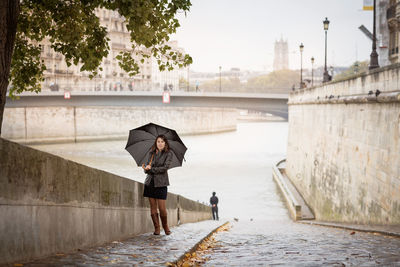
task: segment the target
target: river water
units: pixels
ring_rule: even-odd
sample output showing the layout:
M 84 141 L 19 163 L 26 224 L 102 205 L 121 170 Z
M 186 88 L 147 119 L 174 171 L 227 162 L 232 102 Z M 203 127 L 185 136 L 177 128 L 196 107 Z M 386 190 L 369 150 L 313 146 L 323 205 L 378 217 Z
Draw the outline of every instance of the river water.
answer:
M 219 214 L 222 219 L 243 218 L 288 218 L 282 215 L 287 213 L 279 196 L 275 185 L 272 179 L 272 166 L 277 162 L 285 157 L 286 151 L 288 124 L 284 122 L 265 122 L 261 123 L 238 123 L 237 131 L 207 135 L 181 136 L 182 140 L 188 148 L 183 166 L 169 170 L 170 182 L 169 192 L 176 193 L 193 200 L 208 203 L 213 191 L 215 191 L 220 201 L 219 206 Z M 36 145 L 32 147 L 58 155 L 71 160 L 141 182 L 144 182 L 145 175 L 125 149 L 126 141 L 105 141 L 101 142 L 94 142 L 42 145 Z

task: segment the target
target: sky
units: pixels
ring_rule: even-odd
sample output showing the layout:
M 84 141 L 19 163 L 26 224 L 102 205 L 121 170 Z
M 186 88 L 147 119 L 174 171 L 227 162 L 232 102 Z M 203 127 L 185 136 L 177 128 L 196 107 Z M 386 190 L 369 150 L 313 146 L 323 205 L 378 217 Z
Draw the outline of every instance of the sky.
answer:
M 363 23 L 372 33 L 373 11 L 362 11 L 363 0 L 227 0 L 192 0 L 191 10 L 186 15 L 181 12 L 178 16 L 181 26 L 171 38 L 178 41 L 178 45 L 191 55 L 194 61 L 190 68 L 194 71 L 207 72 L 218 72 L 221 65 L 223 71 L 235 67 L 242 70 L 265 71 L 272 71 L 273 62 L 274 42 L 282 37 L 288 41 L 289 51 L 289 69 L 300 69 L 300 56 L 299 47 L 300 43 L 304 43 L 303 62 L 303 68 L 311 68 L 311 57 L 315 58 L 314 67 L 322 66 L 324 62 L 324 38 L 323 21 L 327 16 L 330 23 L 328 33 L 328 66 L 348 66 L 357 60 L 368 60 L 371 52 L 372 42 L 357 28 Z

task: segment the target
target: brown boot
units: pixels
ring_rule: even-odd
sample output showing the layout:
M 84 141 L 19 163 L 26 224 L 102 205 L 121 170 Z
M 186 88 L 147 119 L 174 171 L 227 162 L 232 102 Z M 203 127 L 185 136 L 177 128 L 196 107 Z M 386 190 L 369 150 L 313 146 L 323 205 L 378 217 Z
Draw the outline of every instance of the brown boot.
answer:
M 153 234 L 155 235 L 159 235 L 160 233 L 160 226 L 158 213 L 154 213 L 156 214 L 151 214 L 151 216 L 155 230 Z
M 167 219 L 167 215 L 160 215 L 162 223 L 162 225 L 166 235 L 170 235 L 171 233 L 170 228 L 169 230 Z

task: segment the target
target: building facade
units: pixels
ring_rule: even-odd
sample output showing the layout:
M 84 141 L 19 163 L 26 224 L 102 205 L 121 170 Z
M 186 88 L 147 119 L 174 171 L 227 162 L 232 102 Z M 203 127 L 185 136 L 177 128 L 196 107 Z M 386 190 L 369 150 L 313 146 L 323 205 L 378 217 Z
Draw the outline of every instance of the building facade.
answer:
M 134 91 L 138 90 L 142 91 L 161 90 L 166 82 L 167 86 L 171 84 L 173 88 L 178 88 L 179 78 L 182 70 L 176 70 L 162 73 L 158 69 L 158 67 L 153 58 L 144 58 L 143 64 L 137 55 L 135 59 L 139 62 L 140 73 L 131 78 L 119 65 L 116 57 L 120 52 L 127 51 L 132 51 L 132 47 L 130 39 L 130 34 L 127 30 L 125 20 L 118 12 L 105 9 L 97 9 L 96 14 L 100 20 L 100 24 L 108 29 L 109 44 L 110 50 L 108 56 L 104 58 L 100 66 L 102 70 L 98 72 L 98 75 L 91 79 L 89 77 L 90 72 L 80 71 L 81 64 L 75 65 L 67 66 L 63 55 L 54 51 L 51 47 L 49 40 L 42 41 L 42 52 L 41 57 L 46 67 L 44 74 L 44 81 L 42 84 L 42 91 Z M 150 51 L 144 47 L 137 48 L 142 52 L 150 54 Z M 172 47 L 178 49 L 177 44 L 172 42 Z M 163 80 L 159 77 L 168 77 Z M 154 85 L 160 84 L 159 87 Z
M 395 63 L 400 62 L 399 55 L 399 42 L 400 20 L 400 9 L 399 5 L 400 1 L 398 0 L 392 0 L 388 1 L 381 1 L 380 5 L 386 4 L 386 14 L 382 14 L 382 16 L 386 15 L 387 22 L 386 26 L 386 30 L 388 35 L 388 46 L 387 53 L 390 63 Z
M 166 70 L 161 72 L 157 63 L 156 59 L 152 57 L 152 90 L 159 91 L 164 91 L 168 90 L 171 91 L 186 90 L 181 85 L 180 89 L 180 80 L 187 80 L 188 71 L 188 67 L 184 68 L 177 68 L 170 71 Z M 171 41 L 167 43 L 173 50 L 181 52 L 182 54 L 186 54 L 185 53 L 184 49 L 179 47 L 177 41 Z
M 389 46 L 390 42 L 389 32 L 390 26 L 388 23 L 387 15 L 387 11 L 389 7 L 389 0 L 382 0 L 376 2 L 377 13 L 376 17 L 377 21 L 376 23 L 377 45 L 378 61 L 380 66 L 386 66 L 391 64 L 390 55 L 390 50 Z

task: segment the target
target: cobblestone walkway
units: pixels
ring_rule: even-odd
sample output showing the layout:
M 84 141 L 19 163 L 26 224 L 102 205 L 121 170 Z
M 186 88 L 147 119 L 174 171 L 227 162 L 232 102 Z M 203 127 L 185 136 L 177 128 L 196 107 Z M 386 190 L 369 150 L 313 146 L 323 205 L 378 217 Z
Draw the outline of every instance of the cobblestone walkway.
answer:
M 115 241 L 106 245 L 85 250 L 70 254 L 59 254 L 40 260 L 22 265 L 25 266 L 117 266 L 164 266 L 168 262 L 174 262 L 189 249 L 191 248 L 203 238 L 216 228 L 224 223 L 221 221 L 204 221 L 202 222 L 185 224 L 171 228 L 172 234 L 169 236 L 164 235 L 163 230 L 160 236 L 155 236 L 151 233 L 144 234 L 122 241 Z
M 268 220 L 232 222 L 231 231 L 218 233 L 215 237 L 217 245 L 208 256 L 205 266 L 400 266 L 400 238 L 333 228 L 295 223 L 289 220 Z

